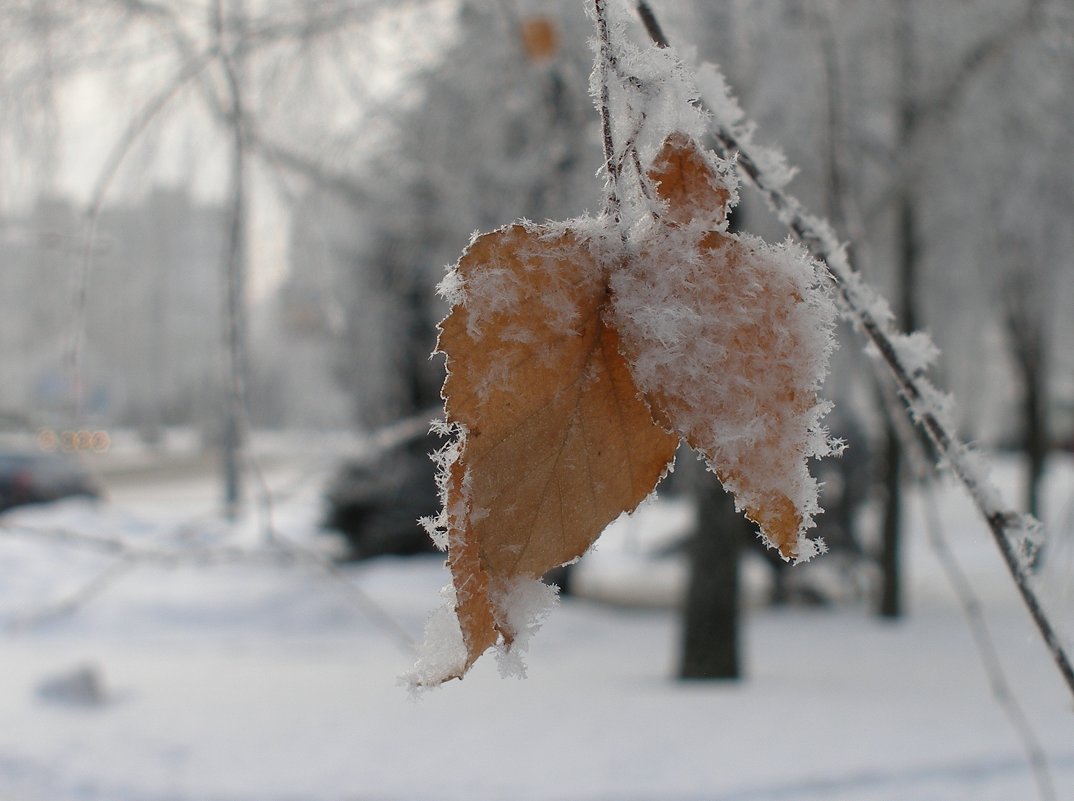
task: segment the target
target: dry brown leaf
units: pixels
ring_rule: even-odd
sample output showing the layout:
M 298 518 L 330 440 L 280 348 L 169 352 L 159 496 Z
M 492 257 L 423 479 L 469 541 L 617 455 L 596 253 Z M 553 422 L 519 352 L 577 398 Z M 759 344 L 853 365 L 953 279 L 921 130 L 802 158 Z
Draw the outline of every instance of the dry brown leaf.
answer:
M 620 352 L 618 335 L 601 320 L 607 297 L 607 276 L 584 240 L 567 228 L 516 224 L 476 238 L 456 267 L 454 309 L 442 323 L 438 348 L 447 355 L 448 374 L 443 391 L 448 419 L 462 427 L 462 450 L 448 470 L 445 501 L 449 557 L 469 666 L 500 634 L 508 643 L 513 635 L 499 602 L 513 578 L 535 578 L 582 555 L 611 520 L 632 509 L 651 492 L 673 458 L 678 439 L 655 425 Z
M 702 149 L 686 134 L 676 131 L 667 137 L 648 172 L 648 177 L 657 189 L 657 195 L 668 205 L 662 219 L 666 224 L 682 225 L 697 221 L 716 229 L 726 218 L 727 210 L 732 194 L 725 179 L 713 168 Z
M 648 174 L 666 208 L 662 226 L 654 228 L 642 253 L 612 279 L 616 295 L 614 317 L 637 380 L 657 417 L 699 451 L 766 537 L 786 558 L 796 558 L 799 538 L 811 510 L 798 498 L 809 498 L 806 458 L 811 454 L 813 411 L 817 404 L 815 359 L 808 358 L 819 342 L 823 363 L 827 339 L 817 338 L 815 315 L 802 298 L 805 275 L 778 251 L 711 229 L 723 219 L 730 191 L 693 140 L 675 133 L 665 143 Z
M 542 63 L 551 59 L 555 54 L 558 48 L 559 38 L 557 30 L 553 21 L 547 17 L 541 16 L 535 16 L 521 21 L 520 30 L 523 46 L 529 59 L 535 63 Z
M 671 463 L 680 436 L 703 455 L 739 505 L 786 558 L 804 557 L 802 535 L 816 509 L 816 484 L 806 469 L 806 458 L 824 449 L 816 390 L 826 365 L 831 320 L 817 296 L 813 270 L 804 255 L 724 231 L 727 211 L 735 191 L 703 149 L 682 133 L 667 138 L 647 176 L 663 205 L 657 218 L 621 250 L 615 243 L 598 258 L 583 229 L 602 242 L 607 220 L 544 225 L 516 224 L 475 238 L 441 288 L 453 307 L 441 325 L 438 349 L 447 355 L 444 410 L 458 437 L 445 454 L 441 475 L 443 513 L 436 525 L 445 536 L 464 653 L 421 675 L 423 683 L 462 675 L 485 650 L 501 640 L 509 646 L 532 622 L 512 594 L 551 569 L 580 557 L 618 514 L 631 511 L 650 493 Z
M 461 459 L 447 466 L 448 473 L 445 497 L 454 504 L 449 519 L 449 551 L 448 564 L 455 588 L 455 610 L 466 645 L 466 660 L 459 675 L 444 678 L 461 677 L 479 655 L 497 642 L 497 633 L 487 571 L 482 568 L 479 546 L 469 522 L 468 505 L 465 501 L 463 486 L 465 466 Z

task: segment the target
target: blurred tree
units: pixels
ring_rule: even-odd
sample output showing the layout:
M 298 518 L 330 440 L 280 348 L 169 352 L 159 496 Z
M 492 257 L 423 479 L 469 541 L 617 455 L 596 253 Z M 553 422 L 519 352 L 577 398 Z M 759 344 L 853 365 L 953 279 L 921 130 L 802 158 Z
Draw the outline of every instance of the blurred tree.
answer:
M 312 141 L 295 143 L 294 113 L 314 111 L 324 138 L 338 128 L 340 115 L 324 112 L 334 107 L 325 101 L 339 91 L 323 77 L 346 59 L 325 46 L 349 36 L 371 37 L 400 18 L 422 13 L 415 3 L 401 9 L 380 0 L 317 3 L 213 1 L 183 7 L 144 0 L 109 0 L 95 5 L 49 0 L 38 4 L 14 3 L 0 7 L 0 33 L 6 44 L 0 90 L 7 96 L 44 98 L 36 105 L 48 112 L 55 95 L 88 77 L 94 89 L 114 85 L 126 91 L 118 113 L 98 121 L 103 129 L 126 123 L 98 171 L 87 210 L 89 238 L 92 242 L 103 207 L 125 164 L 144 152 L 171 121 L 209 118 L 216 130 L 212 133 L 229 143 L 227 201 L 220 266 L 223 317 L 221 347 L 226 367 L 221 378 L 222 422 L 213 426 L 222 443 L 225 504 L 232 515 L 241 500 L 244 431 L 247 424 L 248 346 L 247 341 L 249 224 L 255 168 L 266 169 L 353 197 L 365 197 L 365 185 L 354 177 L 354 160 L 323 160 Z M 90 294 L 92 260 L 71 246 L 69 255 L 76 286 L 69 358 L 72 387 L 82 386 L 83 351 L 88 339 L 89 304 L 99 298 Z M 318 79 L 290 98 L 303 100 L 287 109 L 290 119 L 282 119 L 272 100 L 287 92 L 298 73 Z M 159 386 L 161 365 L 150 361 L 147 376 L 129 376 Z M 76 425 L 84 410 L 77 391 L 71 414 Z M 349 73 L 372 66 L 346 60 Z M 192 181 L 200 165 L 193 163 L 184 178 Z
M 445 311 L 432 293 L 447 264 L 455 261 L 473 230 L 487 229 L 516 218 L 569 217 L 582 211 L 598 194 L 592 175 L 598 156 L 586 84 L 590 55 L 585 44 L 582 8 L 571 0 L 536 4 L 460 3 L 449 23 L 455 34 L 449 46 L 409 81 L 415 101 L 387 116 L 388 129 L 365 178 L 379 192 L 355 206 L 361 232 L 348 259 L 346 292 L 350 308 L 339 370 L 360 402 L 359 417 L 366 424 L 381 423 L 427 409 L 438 402 L 443 367 L 427 358 L 435 343 L 435 324 Z M 380 341 L 391 355 L 376 373 L 360 368 L 384 356 L 364 352 L 363 342 Z
M 600 161 L 586 85 L 590 56 L 581 0 L 506 0 L 500 3 L 369 0 L 257 0 L 174 4 L 147 0 L 38 0 L 0 4 L 0 204 L 7 205 L 31 177 L 47 188 L 59 168 L 63 121 L 56 98 L 88 75 L 116 90 L 101 123 L 114 141 L 93 182 L 89 217 L 98 213 L 126 163 L 136 163 L 129 182 L 143 186 L 154 159 L 137 148 L 164 151 L 162 131 L 208 127 L 217 151 L 228 142 L 232 168 L 231 215 L 224 254 L 236 301 L 246 299 L 241 267 L 250 236 L 242 219 L 257 212 L 258 189 L 273 187 L 293 208 L 306 240 L 319 240 L 332 265 L 318 274 L 325 329 L 362 423 L 378 424 L 424 408 L 437 400 L 440 368 L 427 360 L 440 310 L 431 288 L 473 232 L 522 216 L 565 218 L 597 203 L 592 171 Z M 1072 14 L 1063 0 L 985 0 L 970 7 L 955 0 L 878 5 L 861 0 L 756 0 L 690 4 L 669 2 L 654 4 L 679 44 L 699 43 L 722 66 L 769 138 L 786 144 L 804 200 L 842 213 L 874 275 L 894 293 L 905 321 L 930 326 L 949 355 L 942 365 L 971 408 L 1015 402 L 978 389 L 997 349 L 981 329 L 1002 327 L 1017 381 L 1003 384 L 1023 390 L 1023 443 L 1029 466 L 1027 505 L 1033 506 L 1059 383 L 1047 379 L 1066 350 L 1048 346 L 1074 336 L 1059 299 L 1071 296 L 1071 122 Z M 894 458 L 887 468 L 884 611 L 898 614 L 899 468 Z M 180 168 L 186 182 L 227 172 L 209 149 Z M 93 276 L 81 279 L 73 327 L 85 326 L 85 305 L 110 302 L 86 292 Z M 310 253 L 292 243 L 292 273 L 312 273 Z M 836 386 L 837 401 L 853 403 L 856 389 Z M 750 226 L 767 234 L 759 204 Z M 240 365 L 240 324 L 230 345 Z
M 1070 124 L 1051 77 L 1069 73 L 1072 50 L 1064 37 L 1074 23 L 1068 8 L 1049 0 L 979 4 L 971 11 L 954 2 L 920 3 L 907 0 L 883 8 L 857 0 L 826 0 L 802 4 L 764 0 L 697 7 L 685 17 L 677 5 L 653 3 L 663 19 L 686 19 L 674 41 L 699 41 L 703 55 L 720 63 L 762 131 L 786 147 L 791 163 L 802 166 L 795 194 L 827 210 L 840 230 L 853 236 L 856 260 L 892 295 L 903 325 L 929 328 L 946 354 L 939 366 L 959 394 L 967 396 L 965 425 L 974 437 L 1002 438 L 1014 417 L 1001 418 L 1011 388 L 1023 388 L 1023 447 L 1047 441 L 1045 414 L 1057 395 L 1043 377 L 1050 371 L 1046 343 L 1059 329 L 1074 334 L 1054 308 L 1055 292 L 1040 287 L 1069 286 L 1071 271 L 1064 257 L 1062 225 L 1040 223 L 1070 205 L 1067 179 L 1042 180 L 1040 170 L 1065 176 Z M 881 460 L 881 526 L 874 550 L 882 568 L 877 607 L 881 614 L 895 616 L 902 612 L 899 546 L 902 473 L 895 433 L 883 427 L 889 457 Z M 872 407 L 869 418 L 883 421 L 855 354 L 838 353 L 828 391 L 840 406 Z M 1003 329 L 1016 371 L 985 374 L 979 365 L 996 363 Z M 1027 455 L 1030 476 L 1039 475 L 1042 456 Z M 750 228 L 765 231 L 764 212 L 758 207 Z M 991 222 L 1007 221 L 1001 249 Z M 1005 391 L 982 392 L 981 381 L 996 381 Z M 1032 236 L 1007 236 L 1026 224 L 1035 230 Z
M 1040 517 L 1040 487 L 1048 454 L 1057 445 L 1058 433 L 1052 410 L 1058 406 L 1066 350 L 1055 345 L 1071 336 L 1065 305 L 1074 294 L 1074 232 L 1067 222 L 1074 205 L 1074 164 L 1068 156 L 1074 146 L 1074 103 L 1062 77 L 1074 71 L 1074 47 L 1061 44 L 1051 32 L 1063 21 L 1056 6 L 1043 5 L 1038 27 L 1024 36 L 1035 46 L 1013 47 L 986 70 L 966 103 L 967 109 L 952 122 L 962 137 L 971 125 L 980 128 L 980 147 L 962 154 L 957 165 L 967 185 L 980 192 L 993 227 L 980 241 L 966 243 L 976 250 L 984 282 L 999 313 L 1003 340 L 1016 378 L 1017 423 L 1008 440 L 1022 452 L 1025 468 L 1024 509 Z M 988 162 L 986 153 L 1002 149 L 1008 157 Z M 995 95 L 1010 99 L 999 106 L 984 101 Z M 1066 375 L 1074 374 L 1074 361 L 1066 360 Z M 1074 16 L 1067 12 L 1066 23 L 1074 28 Z
M 697 504 L 697 516 L 689 545 L 689 576 L 682 614 L 679 677 L 685 679 L 738 679 L 742 676 L 740 608 L 739 556 L 741 545 L 756 537 L 754 525 L 735 510 L 733 497 L 722 488 L 713 476 L 697 463 L 688 467 L 693 475 L 692 487 Z

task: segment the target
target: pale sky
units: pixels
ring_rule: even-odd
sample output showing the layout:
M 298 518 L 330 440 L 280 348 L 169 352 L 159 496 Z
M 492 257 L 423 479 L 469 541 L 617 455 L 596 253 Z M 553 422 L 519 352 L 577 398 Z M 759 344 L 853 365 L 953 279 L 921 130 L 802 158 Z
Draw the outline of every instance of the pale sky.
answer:
M 166 58 L 149 63 L 144 71 L 102 76 L 96 73 L 81 74 L 63 84 L 58 91 L 60 118 L 59 164 L 55 174 L 55 190 L 88 204 L 115 149 L 143 104 L 168 82 L 174 70 Z M 226 198 L 229 172 L 228 142 L 217 121 L 212 120 L 192 85 L 172 99 L 128 153 L 108 189 L 105 202 L 133 199 L 157 186 L 187 186 L 196 200 L 219 203 Z M 356 41 L 361 45 L 347 55 L 347 68 L 353 71 L 374 104 L 396 93 L 410 70 L 433 55 L 451 25 L 435 24 L 450 19 L 452 3 L 441 0 L 424 0 L 395 6 L 394 13 L 372 18 Z M 249 288 L 254 302 L 272 291 L 287 274 L 289 212 L 278 188 L 279 175 L 267 176 L 256 159 L 249 160 Z M 331 128 L 333 114 L 350 116 L 349 126 L 363 113 L 350 95 L 344 104 L 325 104 L 324 126 Z M 310 91 L 339 91 L 319 86 Z

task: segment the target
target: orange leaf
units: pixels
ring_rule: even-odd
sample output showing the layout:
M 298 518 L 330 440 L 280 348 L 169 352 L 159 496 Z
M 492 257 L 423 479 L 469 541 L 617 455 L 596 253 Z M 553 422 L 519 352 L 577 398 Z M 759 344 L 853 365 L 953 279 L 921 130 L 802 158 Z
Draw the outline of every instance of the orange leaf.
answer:
M 461 451 L 447 470 L 444 501 L 450 563 L 469 666 L 500 634 L 508 644 L 513 637 L 501 601 L 514 578 L 538 578 L 550 569 L 580 557 L 609 523 L 624 511 L 631 511 L 651 492 L 673 458 L 678 439 L 655 425 L 620 352 L 618 335 L 601 320 L 607 300 L 607 275 L 585 240 L 568 228 L 517 224 L 478 237 L 461 257 L 447 292 L 455 304 L 442 324 L 438 348 L 447 355 L 448 374 L 443 391 L 448 419 L 461 427 Z
M 714 170 L 705 153 L 685 134 L 676 131 L 668 136 L 648 172 L 648 177 L 656 187 L 658 196 L 668 204 L 663 220 L 667 224 L 682 225 L 698 221 L 710 228 L 718 227 L 726 218 L 728 204 L 731 200 L 732 193 L 725 179 Z
M 785 558 L 800 557 L 800 537 L 810 524 L 816 501 L 816 486 L 806 467 L 806 458 L 823 449 L 824 436 L 816 424 L 821 412 L 816 395 L 818 378 L 826 367 L 830 321 L 805 299 L 812 295 L 813 270 L 799 254 L 766 246 L 763 242 L 714 230 L 732 193 L 692 139 L 676 133 L 666 140 L 649 175 L 666 207 L 662 225 L 656 225 L 647 236 L 641 253 L 613 275 L 615 321 L 638 383 L 657 416 L 702 454 L 741 507 Z
M 802 537 L 817 509 L 817 487 L 806 467 L 807 458 L 827 451 L 816 388 L 827 367 L 833 309 L 817 287 L 813 268 L 803 251 L 769 247 L 757 239 L 725 232 L 726 213 L 736 193 L 709 155 L 684 133 L 669 135 L 647 176 L 662 204 L 654 219 L 623 236 L 613 220 L 509 226 L 475 238 L 440 288 L 453 307 L 440 327 L 439 350 L 446 354 L 445 411 L 458 439 L 441 456 L 442 517 L 433 525 L 444 534 L 463 649 L 441 649 L 418 670 L 422 684 L 461 676 L 486 649 L 502 640 L 508 647 L 532 624 L 520 610 L 532 608 L 534 582 L 548 570 L 582 556 L 610 521 L 648 496 L 671 463 L 679 435 L 703 455 L 736 500 L 786 558 L 806 558 L 819 547 Z
M 524 48 L 529 59 L 535 63 L 540 63 L 550 60 L 555 54 L 558 48 L 558 33 L 552 20 L 542 16 L 537 16 L 521 21 L 520 31 Z

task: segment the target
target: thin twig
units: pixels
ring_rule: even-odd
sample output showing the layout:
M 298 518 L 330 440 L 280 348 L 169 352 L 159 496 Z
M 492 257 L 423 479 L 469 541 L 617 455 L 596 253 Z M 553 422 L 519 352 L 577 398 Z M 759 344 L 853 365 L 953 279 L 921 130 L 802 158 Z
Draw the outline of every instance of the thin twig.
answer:
M 670 46 L 668 41 L 658 21 L 647 2 L 643 0 L 637 4 L 637 12 L 650 38 L 658 47 L 665 48 Z
M 282 536 L 275 526 L 274 496 L 258 460 L 252 453 L 248 452 L 247 457 L 250 471 L 254 478 L 259 507 L 262 515 L 263 539 L 269 547 L 288 554 L 297 561 L 303 562 L 315 568 L 342 588 L 350 600 L 369 618 L 389 634 L 409 655 L 417 651 L 416 641 L 389 612 L 358 586 L 330 559 L 312 549 L 304 547 Z
M 238 55 L 226 46 L 223 0 L 216 0 L 212 10 L 213 34 L 227 88 L 226 122 L 231 141 L 230 207 L 227 217 L 223 307 L 225 372 L 224 381 L 224 438 L 223 447 L 225 494 L 225 513 L 229 520 L 236 520 L 243 497 L 241 463 L 248 434 L 243 423 L 247 400 L 246 283 L 246 245 L 248 213 L 246 153 L 244 137 L 245 117 L 244 88 L 242 82 L 242 65 Z
M 119 538 L 111 538 L 58 528 L 41 528 L 7 525 L 0 527 L 0 535 L 25 537 L 38 541 L 48 540 L 65 546 L 81 548 L 114 557 L 115 561 L 108 568 L 70 596 L 43 609 L 23 614 L 6 625 L 9 630 L 24 629 L 76 611 L 113 584 L 119 577 L 137 566 L 148 565 L 164 568 L 174 568 L 186 565 L 200 566 L 245 565 L 287 568 L 304 565 L 330 578 L 345 591 L 346 596 L 369 619 L 390 636 L 407 655 L 412 654 L 416 648 L 414 639 L 390 614 L 359 587 L 329 559 L 313 550 L 278 537 L 271 546 L 255 548 L 228 546 L 203 546 L 183 548 L 167 548 L 137 545 Z
M 1026 6 L 1016 18 L 1000 27 L 973 46 L 950 74 L 941 88 L 919 104 L 918 112 L 922 115 L 951 114 L 957 106 L 959 98 L 970 84 L 971 77 L 978 74 L 989 65 L 1000 60 L 1011 48 L 1020 37 L 1037 31 L 1045 21 L 1045 0 L 1028 0 Z
M 619 154 L 615 155 L 613 124 L 610 107 L 610 77 L 612 73 L 631 88 L 643 94 L 648 90 L 646 83 L 636 76 L 627 74 L 622 70 L 611 46 L 610 33 L 604 1 L 595 2 L 597 25 L 600 34 L 601 44 L 597 67 L 601 88 L 600 114 L 606 166 L 613 193 L 610 205 L 614 207 L 617 222 L 620 203 L 617 192 L 624 170 L 628 163 L 633 167 L 636 173 L 641 194 L 648 202 L 649 213 L 654 219 L 660 216 L 654 202 L 654 191 L 648 176 L 641 163 L 637 148 L 637 140 L 642 132 L 647 116 L 644 109 L 629 109 L 637 114 L 632 128 L 625 138 Z
M 888 416 L 909 459 L 914 480 L 922 495 L 928 541 L 958 601 L 972 637 L 995 700 L 1007 717 L 1024 750 L 1027 762 L 1034 777 L 1041 801 L 1056 801 L 1055 788 L 1046 754 L 1006 675 L 998 650 L 983 612 L 983 605 L 945 538 L 934 491 L 935 470 L 910 422 L 898 407 L 899 403 L 892 391 L 881 388 L 880 393 Z
M 982 611 L 982 606 L 969 581 L 944 538 L 933 491 L 924 478 L 919 483 L 923 493 L 928 539 L 959 601 L 988 679 L 993 696 L 1003 710 L 1022 745 L 1042 801 L 1056 801 L 1057 798 L 1046 754 L 1026 714 L 1007 679 L 998 651 Z
M 150 564 L 162 567 L 173 567 L 186 564 L 205 565 L 248 564 L 279 566 L 289 566 L 297 561 L 293 555 L 264 548 L 253 549 L 227 545 L 218 546 L 165 547 L 140 545 L 121 538 L 115 538 L 58 528 L 40 528 L 31 526 L 9 525 L 0 526 L 0 536 L 23 537 L 36 541 L 49 541 L 65 546 L 79 548 L 137 563 Z
M 899 356 L 895 341 L 903 336 L 878 311 L 887 307 L 875 296 L 849 262 L 839 240 L 826 222 L 807 214 L 797 199 L 786 193 L 765 174 L 731 129 L 713 119 L 712 125 L 716 149 L 721 157 L 734 160 L 738 168 L 766 198 L 779 218 L 816 259 L 827 267 L 826 274 L 835 287 L 846 314 L 874 349 L 893 378 L 910 415 L 936 446 L 938 458 L 947 464 L 966 489 L 986 522 L 1011 576 L 1054 661 L 1070 692 L 1074 696 L 1074 669 L 1061 641 L 1028 579 L 1013 538 L 1039 529 L 1039 524 L 1029 516 L 1002 507 L 993 499 L 996 494 L 987 486 L 969 462 L 969 449 L 934 412 L 934 400 L 940 393 L 924 375 L 908 370 Z M 650 7 L 647 12 L 652 18 L 651 37 L 658 46 L 667 41 Z M 649 7 L 641 0 L 637 7 Z
M 360 587 L 333 561 L 323 555 L 285 539 L 277 538 L 276 546 L 316 569 L 336 584 L 350 601 L 370 620 L 391 636 L 398 646 L 409 656 L 417 652 L 418 646 L 414 638 L 387 610 Z
M 605 204 L 605 212 L 618 220 L 620 212 L 620 203 L 618 195 L 618 185 L 620 173 L 619 165 L 616 160 L 612 128 L 610 101 L 610 73 L 614 67 L 616 60 L 611 48 L 611 42 L 605 0 L 594 0 L 593 4 L 600 41 L 597 63 L 598 80 L 600 85 L 600 106 L 599 110 L 604 157 L 608 180 L 608 193 Z
M 86 213 L 86 231 L 82 254 L 75 280 L 74 297 L 74 331 L 69 354 L 69 367 L 76 392 L 74 400 L 74 423 L 82 418 L 82 398 L 77 389 L 81 384 L 81 365 L 88 305 L 90 275 L 99 221 L 106 196 L 122 165 L 136 144 L 157 117 L 164 112 L 183 87 L 203 71 L 212 58 L 213 50 L 208 50 L 189 60 L 168 84 L 148 101 L 131 119 L 124 134 L 114 145 L 96 181 Z
M 5 633 L 17 633 L 70 615 L 107 590 L 123 576 L 132 570 L 135 564 L 132 560 L 120 559 L 110 563 L 106 568 L 76 590 L 51 604 L 11 618 L 4 623 Z

